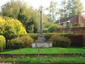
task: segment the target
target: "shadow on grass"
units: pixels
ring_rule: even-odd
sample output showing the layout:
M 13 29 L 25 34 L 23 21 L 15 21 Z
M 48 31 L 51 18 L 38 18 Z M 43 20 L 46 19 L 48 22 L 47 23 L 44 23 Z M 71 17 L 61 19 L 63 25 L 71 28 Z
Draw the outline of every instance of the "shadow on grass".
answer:
M 1 52 L 4 52 L 16 50 L 18 49 L 7 49 Z

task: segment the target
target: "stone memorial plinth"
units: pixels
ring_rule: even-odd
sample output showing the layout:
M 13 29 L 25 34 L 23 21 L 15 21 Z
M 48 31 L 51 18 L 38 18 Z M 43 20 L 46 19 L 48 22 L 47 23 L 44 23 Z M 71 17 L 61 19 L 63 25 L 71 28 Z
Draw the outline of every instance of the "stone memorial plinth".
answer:
M 37 42 L 32 42 L 32 48 L 51 48 L 52 46 L 52 42 L 41 42 L 35 43 Z

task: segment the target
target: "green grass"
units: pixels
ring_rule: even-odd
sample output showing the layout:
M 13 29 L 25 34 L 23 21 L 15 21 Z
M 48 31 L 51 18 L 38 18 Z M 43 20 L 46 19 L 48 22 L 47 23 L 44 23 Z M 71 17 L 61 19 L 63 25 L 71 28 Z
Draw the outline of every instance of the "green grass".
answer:
M 54 47 L 50 48 L 39 48 L 39 53 L 42 54 L 51 54 L 64 53 L 85 53 L 85 48 L 65 48 L 57 47 Z M 0 52 L 0 54 L 38 54 L 38 49 L 36 48 L 24 48 L 15 50 L 8 49 L 2 52 Z
M 44 63 L 85 63 L 85 56 L 75 57 L 52 57 L 40 56 L 38 60 L 37 57 L 38 56 L 29 56 L 31 57 L 25 56 L 20 56 L 15 58 L 13 57 L 0 57 L 0 62 L 5 62 L 18 63 L 29 63 L 27 64 L 31 63 L 29 64 L 33 63 L 31 64 Z

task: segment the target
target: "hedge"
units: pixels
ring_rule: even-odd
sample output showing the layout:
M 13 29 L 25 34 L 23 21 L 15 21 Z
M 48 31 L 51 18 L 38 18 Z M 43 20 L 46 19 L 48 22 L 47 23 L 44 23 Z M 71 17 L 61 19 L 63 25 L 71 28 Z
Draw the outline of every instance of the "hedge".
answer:
M 6 47 L 6 40 L 4 36 L 0 35 L 0 51 L 3 51 Z
M 64 35 L 64 36 L 69 38 L 70 40 L 71 38 L 71 46 L 79 46 L 77 47 L 85 46 L 85 38 L 84 40 L 85 36 L 83 35 L 74 34 L 64 33 L 43 33 L 45 36 L 46 40 L 50 40 L 49 39 L 52 35 L 59 34 L 62 36 Z M 9 40 L 16 38 L 18 35 L 20 37 L 26 35 L 31 37 L 35 40 L 37 40 L 39 34 L 29 33 L 27 34 L 20 34 L 10 35 L 12 36 L 8 37 L 8 41 Z
M 59 34 L 57 35 L 61 34 L 59 35 L 67 37 L 70 39 L 71 39 L 71 46 L 73 46 L 80 47 L 85 46 L 85 39 L 84 41 L 85 37 L 84 35 L 73 34 L 65 33 L 44 33 L 46 40 L 50 40 L 49 39 L 52 35 Z M 31 34 L 31 36 L 29 33 L 29 37 L 30 36 L 35 40 L 37 39 L 39 34 Z

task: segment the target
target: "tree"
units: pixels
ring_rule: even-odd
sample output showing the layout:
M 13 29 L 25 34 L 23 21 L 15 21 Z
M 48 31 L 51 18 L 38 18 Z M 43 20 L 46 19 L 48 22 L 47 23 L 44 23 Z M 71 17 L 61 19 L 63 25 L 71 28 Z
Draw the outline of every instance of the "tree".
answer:
M 24 26 L 25 27 L 27 32 L 29 33 L 30 32 L 35 32 L 36 33 L 38 31 L 39 27 L 38 28 L 39 24 L 39 17 L 38 19 L 39 16 L 37 13 L 36 16 L 38 16 L 38 17 L 35 18 L 35 12 L 32 7 L 33 6 L 26 5 L 28 4 L 22 1 L 18 0 L 14 1 L 16 0 L 10 0 L 12 1 L 8 2 L 1 7 L 2 9 L 1 14 L 3 15 L 1 16 L 6 16 L 15 18 L 21 21 Z M 34 20 L 37 19 L 36 21 Z
M 48 16 L 47 14 L 49 20 L 50 17 L 51 19 L 50 23 L 51 22 L 55 22 L 56 20 L 56 15 L 58 14 L 58 10 L 57 12 L 58 8 L 56 7 L 57 3 L 58 2 L 54 2 L 52 1 L 51 0 L 50 5 L 47 9 L 49 12 Z
M 1 6 L 1 10 L 3 10 L 1 12 L 2 16 L 6 16 L 11 17 L 18 19 L 17 17 L 20 9 L 22 6 L 26 6 L 26 3 L 23 4 L 20 0 L 14 1 L 16 0 L 10 0 L 10 2 L 8 2 L 5 4 Z
M 60 19 L 67 17 L 67 13 L 65 12 L 67 12 L 66 5 L 66 1 L 64 0 L 61 2 L 61 8 L 59 12 L 60 14 Z
M 61 18 L 66 18 L 66 17 L 70 17 L 71 16 L 77 15 L 78 12 L 82 12 L 83 11 L 83 6 L 80 0 L 68 0 L 68 1 L 66 1 L 64 0 L 62 1 L 63 3 L 61 3 L 62 4 L 62 7 L 61 7 L 62 9 L 60 9 L 60 16 L 61 16 Z M 63 15 L 62 14 L 63 13 Z M 63 15 L 64 15 L 64 16 Z M 63 17 L 62 16 L 63 16 Z

